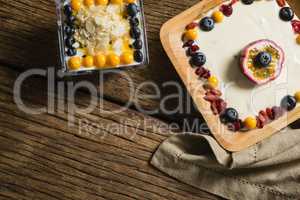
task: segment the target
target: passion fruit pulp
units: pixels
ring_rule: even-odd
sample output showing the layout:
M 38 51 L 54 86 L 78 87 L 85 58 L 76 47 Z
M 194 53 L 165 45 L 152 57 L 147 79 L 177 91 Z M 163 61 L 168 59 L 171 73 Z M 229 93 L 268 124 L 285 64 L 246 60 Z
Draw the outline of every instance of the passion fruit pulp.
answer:
M 276 79 L 281 73 L 285 58 L 284 52 L 280 46 L 273 41 L 265 39 L 266 40 L 259 40 L 251 43 L 244 48 L 241 54 L 240 61 L 240 66 L 243 73 L 249 80 L 256 84 L 260 85 L 265 84 Z M 262 67 L 257 64 L 257 57 L 261 55 L 262 52 L 269 54 L 271 56 L 271 60 L 267 66 Z

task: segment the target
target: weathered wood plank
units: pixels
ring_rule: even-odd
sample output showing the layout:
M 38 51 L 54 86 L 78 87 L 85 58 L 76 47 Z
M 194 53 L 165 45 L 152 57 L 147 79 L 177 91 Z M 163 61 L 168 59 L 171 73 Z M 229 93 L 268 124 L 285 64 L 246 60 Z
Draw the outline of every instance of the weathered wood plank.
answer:
M 167 128 L 158 129 L 158 127 L 167 127 L 163 122 L 128 109 L 118 114 L 112 114 L 110 111 L 121 107 L 103 100 L 103 107 L 99 106 L 89 115 L 77 111 L 75 115 L 74 126 L 67 126 L 68 110 L 55 108 L 55 112 L 36 115 L 27 114 L 19 110 L 13 99 L 13 85 L 17 75 L 13 70 L 0 67 L 0 197 L 4 199 L 68 199 L 72 200 L 87 199 L 205 199 L 220 199 L 214 196 L 181 183 L 161 173 L 150 166 L 148 162 L 159 143 L 173 133 Z M 36 108 L 47 105 L 47 97 L 54 94 L 46 92 L 46 82 L 38 78 L 33 78 L 24 84 L 22 91 L 22 97 L 28 106 Z M 79 126 L 80 120 L 87 120 L 96 124 L 84 132 L 79 133 Z M 87 106 L 89 99 L 89 95 L 79 92 L 78 97 L 81 106 Z M 60 98 L 54 95 L 56 102 L 66 105 L 70 100 Z M 142 123 L 149 120 L 150 127 Z M 115 130 L 114 126 L 120 128 Z
M 151 62 L 149 66 L 144 68 L 128 69 L 123 71 L 132 79 L 132 87 L 126 78 L 120 74 L 106 74 L 104 83 L 100 84 L 103 88 L 102 92 L 105 98 L 122 104 L 126 104 L 130 101 L 133 107 L 139 107 L 146 110 L 157 110 L 156 114 L 162 113 L 160 104 L 161 100 L 167 95 L 177 91 L 176 87 L 164 87 L 163 83 L 170 81 L 180 82 L 182 88 L 184 88 L 162 48 L 159 37 L 160 26 L 169 19 L 197 2 L 197 0 L 187 0 L 177 1 L 163 0 L 159 1 L 153 0 L 144 0 L 147 24 Z M 0 62 L 20 69 L 26 69 L 35 67 L 40 68 L 45 68 L 49 66 L 56 66 L 58 58 L 56 26 L 54 5 L 54 1 L 44 0 L 18 0 L 12 1 L 0 0 L 1 5 L 0 12 Z M 156 83 L 160 87 L 161 95 L 157 97 L 149 97 L 149 95 L 156 95 L 157 91 L 150 85 L 143 87 L 139 92 L 138 98 L 131 99 L 129 93 L 130 89 L 137 90 L 140 84 L 147 81 L 151 81 Z M 164 117 L 168 120 L 176 120 L 180 116 L 185 116 L 185 111 Z M 166 107 L 170 109 L 179 104 L 178 100 L 174 99 L 168 101 Z M 97 84 L 98 79 L 94 76 L 88 76 L 83 78 L 90 80 Z M 199 117 L 198 113 L 194 111 L 191 113 Z M 189 95 L 183 93 L 184 98 Z

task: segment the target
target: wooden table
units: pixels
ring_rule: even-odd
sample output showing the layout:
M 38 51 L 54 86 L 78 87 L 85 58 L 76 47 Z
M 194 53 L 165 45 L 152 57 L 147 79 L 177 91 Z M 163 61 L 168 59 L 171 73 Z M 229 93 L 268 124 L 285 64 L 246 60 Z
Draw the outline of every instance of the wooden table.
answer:
M 194 110 L 191 115 L 184 112 L 178 114 L 166 115 L 158 109 L 161 99 L 168 94 L 172 93 L 172 89 L 161 85 L 167 81 L 176 81 L 180 82 L 178 77 L 164 53 L 159 40 L 159 31 L 162 24 L 168 19 L 194 4 L 198 0 L 183 0 L 179 1 L 161 0 L 145 0 L 145 10 L 148 26 L 148 34 L 151 60 L 151 64 L 146 68 L 129 69 L 125 71 L 133 80 L 133 88 L 137 89 L 138 85 L 146 81 L 154 81 L 161 86 L 162 96 L 156 98 L 148 96 L 156 93 L 153 87 L 145 87 L 138 91 L 138 98 L 133 99 L 131 108 L 117 114 L 109 112 L 118 109 L 129 101 L 127 80 L 119 74 L 107 74 L 101 89 L 96 76 L 88 76 L 80 78 L 89 81 L 100 89 L 102 106 L 98 106 L 91 114 L 75 113 L 74 126 L 68 126 L 68 109 L 61 109 L 61 105 L 69 105 L 70 99 L 57 97 L 57 91 L 47 91 L 47 79 L 43 77 L 32 77 L 23 84 L 21 96 L 27 106 L 37 108 L 47 106 L 53 108 L 46 102 L 49 96 L 55 98 L 54 112 L 33 115 L 22 112 L 14 102 L 13 93 L 14 82 L 20 74 L 26 70 L 34 68 L 45 69 L 50 66 L 57 66 L 57 40 L 54 4 L 53 0 L 0 0 L 0 108 L 0 199 L 44 199 L 76 200 L 83 199 L 159 199 L 221 199 L 215 196 L 177 181 L 160 172 L 149 165 L 149 159 L 159 144 L 172 133 L 167 127 L 166 123 L 175 122 L 180 123 L 183 118 L 200 118 L 199 114 Z M 91 95 L 86 91 L 81 89 L 76 96 L 76 104 L 83 107 L 87 105 Z M 159 110 L 151 117 L 136 111 L 136 104 L 146 110 Z M 79 133 L 79 125 L 86 120 L 93 125 L 83 133 Z M 175 101 L 166 103 L 171 108 L 179 104 Z

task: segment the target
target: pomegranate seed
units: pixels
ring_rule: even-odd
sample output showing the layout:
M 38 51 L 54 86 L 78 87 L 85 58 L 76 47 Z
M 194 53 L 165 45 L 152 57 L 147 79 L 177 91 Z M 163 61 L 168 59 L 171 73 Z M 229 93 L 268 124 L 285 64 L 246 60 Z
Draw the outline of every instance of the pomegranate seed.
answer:
M 241 120 L 239 120 L 236 122 L 228 124 L 228 129 L 235 132 L 241 130 L 242 126 Z
M 300 21 L 298 20 L 292 20 L 292 23 L 291 21 L 293 29 L 295 33 L 300 34 Z
M 215 101 L 211 103 L 211 109 L 214 115 L 215 115 L 219 114 L 216 101 Z
M 267 119 L 265 118 L 263 114 L 260 113 L 258 116 L 259 119 L 263 125 L 263 126 L 267 123 Z
M 271 108 L 267 108 L 266 111 L 267 114 L 269 119 L 272 120 L 274 120 L 275 116 L 274 118 L 274 114 Z
M 183 48 L 192 46 L 194 43 L 194 41 L 192 40 L 187 41 L 185 44 L 184 42 Z
M 198 25 L 197 23 L 194 22 L 190 23 L 190 24 L 186 26 L 186 30 L 188 30 L 196 28 Z
M 213 102 L 219 99 L 219 97 L 217 96 L 212 95 L 208 95 L 204 97 L 205 100 L 211 102 Z
M 284 7 L 286 4 L 285 0 L 276 0 L 278 5 L 281 7 Z
M 265 119 L 265 122 L 267 122 L 269 118 L 266 112 L 264 111 L 260 111 L 259 114 L 260 115 Z
M 196 70 L 195 74 L 196 72 L 196 76 L 197 75 L 201 78 L 203 78 L 208 79 L 211 75 L 210 71 L 202 67 L 198 67 Z
M 206 79 L 210 78 L 211 74 L 210 71 L 207 70 L 201 77 L 202 78 Z
M 205 68 L 201 67 L 198 67 L 195 72 L 197 74 L 195 75 L 201 76 L 204 72 L 205 74 L 206 69 L 205 71 Z
M 257 125 L 258 123 L 257 127 L 259 128 L 263 128 L 268 122 L 268 118 L 269 119 L 267 114 L 268 113 L 264 111 L 260 111 L 258 116 L 257 117 Z
M 227 107 L 227 103 L 222 99 L 218 99 L 216 102 L 218 113 L 219 114 L 225 111 L 226 107 Z
M 198 45 L 193 45 L 189 47 L 188 54 L 191 56 L 195 53 L 200 49 Z
M 225 4 L 221 6 L 220 10 L 224 15 L 228 17 L 232 15 L 233 11 L 232 5 L 231 4 L 227 5 Z
M 198 53 L 196 52 L 200 49 L 198 45 L 192 45 L 192 47 L 191 45 L 187 51 L 187 55 L 192 56 L 196 53 Z
M 294 26 L 293 29 L 295 33 L 300 34 L 300 26 Z
M 257 122 L 257 128 L 261 128 L 260 129 L 264 127 L 264 126 L 258 117 L 256 118 Z

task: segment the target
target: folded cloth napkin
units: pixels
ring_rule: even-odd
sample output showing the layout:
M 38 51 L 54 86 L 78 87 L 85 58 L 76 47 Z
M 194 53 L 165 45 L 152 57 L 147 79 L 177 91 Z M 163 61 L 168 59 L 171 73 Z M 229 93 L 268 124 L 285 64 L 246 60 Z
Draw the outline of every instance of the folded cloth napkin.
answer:
M 221 147 L 212 136 L 197 134 L 181 134 L 171 137 L 164 141 L 152 157 L 151 164 L 162 171 L 179 180 L 198 188 L 228 199 L 237 200 L 259 200 L 278 199 L 282 200 L 293 199 L 300 199 L 300 129 L 293 128 L 300 128 L 300 121 L 297 124 L 283 130 L 271 137 L 243 151 L 234 153 L 228 152 Z

